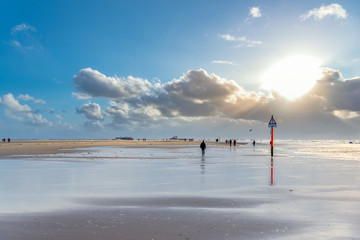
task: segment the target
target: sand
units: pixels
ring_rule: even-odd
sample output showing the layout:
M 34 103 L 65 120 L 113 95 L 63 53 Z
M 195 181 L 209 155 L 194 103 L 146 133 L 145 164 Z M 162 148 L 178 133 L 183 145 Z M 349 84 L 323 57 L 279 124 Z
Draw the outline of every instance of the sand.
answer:
M 0 157 L 0 239 L 42 240 L 78 239 L 83 240 L 116 239 L 134 240 L 149 239 L 159 240 L 172 239 L 207 240 L 236 239 L 359 239 L 360 208 L 359 145 L 346 145 L 342 143 L 292 142 L 275 144 L 275 157 L 271 158 L 268 144 L 258 144 L 255 148 L 251 144 L 234 147 L 209 144 L 204 158 L 197 143 L 162 143 L 118 142 L 113 146 L 106 139 L 102 143 L 89 141 L 70 142 L 37 141 L 9 143 L 27 145 L 26 150 L 36 145 L 52 146 L 50 150 L 36 149 L 36 155 L 5 156 Z M 94 145 L 98 147 L 70 151 L 57 150 L 68 145 L 82 147 Z M 28 150 L 21 154 L 29 154 Z
M 68 153 L 78 151 L 73 149 L 81 148 L 85 148 L 103 146 L 137 146 L 142 147 L 162 145 L 172 146 L 175 145 L 194 145 L 200 144 L 200 141 L 192 141 L 170 140 L 149 140 L 145 141 L 141 140 L 14 140 L 9 143 L 0 143 L 0 156 L 17 155 L 43 154 L 60 153 Z

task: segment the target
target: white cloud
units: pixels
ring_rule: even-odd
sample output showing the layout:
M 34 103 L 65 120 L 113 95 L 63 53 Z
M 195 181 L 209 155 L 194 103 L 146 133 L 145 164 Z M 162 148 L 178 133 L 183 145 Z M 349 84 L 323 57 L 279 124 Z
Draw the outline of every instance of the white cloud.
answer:
M 84 123 L 84 127 L 87 129 L 93 130 L 96 131 L 104 129 L 104 127 L 100 121 L 87 121 Z
M 15 112 L 10 109 L 7 108 L 3 111 L 5 112 L 5 116 L 6 116 L 13 119 L 18 121 L 23 122 L 24 120 L 23 116 L 22 116 L 19 114 L 15 114 L 13 113 Z
M 7 107 L 15 112 L 26 114 L 31 113 L 32 110 L 31 109 L 28 105 L 21 105 L 14 97 L 11 93 L 4 95 L 3 98 L 2 105 L 6 106 Z
M 261 11 L 259 7 L 252 7 L 250 10 L 249 15 L 254 18 L 258 18 L 262 16 Z
M 244 103 L 243 107 L 237 107 L 235 111 L 241 111 L 245 106 L 246 102 L 253 105 L 259 100 L 255 94 L 245 91 L 232 80 L 227 80 L 213 74 L 209 75 L 204 69 L 190 71 L 185 74 L 179 79 L 175 79 L 158 87 L 154 92 L 147 94 L 140 92 L 138 96 L 136 95 L 125 98 L 122 95 L 117 98 L 113 98 L 111 94 L 102 93 L 108 95 L 112 106 L 105 110 L 106 116 L 111 117 L 116 124 L 123 124 L 150 121 L 161 121 L 168 118 L 181 117 L 215 116 L 231 114 L 228 105 Z M 89 119 L 96 119 L 97 114 L 91 114 L 95 111 L 84 112 L 90 106 L 86 105 L 78 110 L 79 113 L 87 114 Z M 100 114 L 98 109 L 96 112 Z M 148 88 L 155 88 L 151 86 Z
M 58 121 L 57 124 L 58 127 L 70 130 L 73 130 L 74 129 L 72 125 L 72 124 L 65 122 L 62 121 L 64 120 L 63 116 L 59 115 L 57 115 L 55 116 Z
M 359 117 L 360 115 L 356 112 L 345 110 L 336 110 L 332 112 L 334 113 L 333 114 L 338 117 L 342 119 L 346 119 L 346 120 Z
M 16 120 L 26 122 L 31 125 L 36 126 L 52 126 L 53 124 L 46 119 L 42 117 L 42 115 L 38 113 L 33 112 L 31 108 L 27 105 L 26 104 L 22 105 L 14 97 L 11 93 L 10 93 L 3 96 L 0 105 L 2 105 L 6 107 L 5 112 L 6 116 L 7 116 Z
M 144 95 L 148 92 L 152 90 L 152 84 L 146 80 L 141 79 L 130 76 L 126 78 L 112 77 L 108 77 L 96 70 L 89 68 L 84 69 L 80 70 L 78 74 L 74 76 L 74 84 L 76 89 L 87 96 L 95 97 L 114 98 L 126 98 Z
M 332 16 L 336 18 L 339 18 L 344 19 L 347 17 L 347 13 L 345 9 L 340 5 L 335 3 L 325 6 L 321 6 L 320 8 L 315 8 L 300 16 L 300 20 L 304 21 L 305 20 L 312 18 L 313 18 L 316 20 L 321 20 L 325 18 L 325 17 Z
M 55 111 L 55 109 L 51 108 L 47 108 L 45 111 L 48 113 L 53 114 Z
M 24 50 L 43 50 L 43 47 L 40 41 L 39 42 L 40 37 L 35 27 L 26 23 L 22 23 L 11 28 L 11 38 L 8 42 L 8 44 L 19 49 Z
M 88 104 L 84 104 L 78 108 L 77 108 L 76 112 L 80 114 L 84 114 L 85 115 L 87 119 L 94 120 L 101 120 L 104 118 L 102 114 L 100 105 L 96 103 L 90 103 Z
M 82 93 L 77 92 L 73 92 L 72 95 L 78 99 L 82 100 L 91 99 L 92 97 L 92 96 Z
M 25 46 L 18 41 L 16 40 L 9 40 L 8 44 L 17 48 L 27 50 L 33 50 L 34 48 L 34 46 Z
M 210 63 L 217 64 L 222 64 L 235 65 L 233 62 L 229 61 L 217 60 L 215 60 Z
M 60 121 L 64 119 L 61 115 L 56 115 L 56 118 Z
M 34 103 L 45 104 L 46 102 L 44 100 L 40 99 L 36 99 L 35 98 Z
M 228 34 L 224 34 L 219 36 L 221 37 L 221 38 L 226 40 L 229 41 L 235 41 L 238 39 L 233 36 Z
M 19 41 L 14 40 L 10 40 L 9 43 L 11 45 L 19 48 L 22 47 L 22 46 Z
M 27 94 L 23 95 L 23 94 L 20 95 L 16 98 L 24 101 L 33 101 L 34 103 L 45 104 L 47 103 L 44 100 L 40 99 L 36 99 L 32 97 Z
M 239 42 L 242 44 L 237 45 L 237 47 L 241 47 L 245 45 L 248 47 L 254 47 L 256 45 L 261 45 L 262 43 L 262 41 L 254 40 L 250 40 L 245 37 L 236 37 L 229 34 L 224 34 L 219 36 L 221 37 L 221 38 L 227 41 Z
M 333 127 L 346 121 L 360 121 L 360 104 L 360 78 L 344 79 L 340 72 L 332 69 L 323 69 L 323 76 L 308 93 L 294 101 L 290 101 L 273 92 L 271 97 L 244 90 L 237 82 L 223 78 L 214 74 L 208 74 L 204 69 L 189 71 L 178 78 L 157 86 L 155 90 L 150 92 L 138 91 L 138 95 L 129 93 L 127 97 L 121 95 L 117 98 L 103 91 L 102 95 L 107 97 L 111 106 L 100 112 L 100 105 L 91 107 L 88 103 L 78 110 L 89 119 L 85 126 L 98 128 L 109 126 L 128 130 L 135 129 L 148 129 L 155 128 L 162 129 L 167 126 L 176 126 L 192 122 L 200 123 L 208 119 L 217 120 L 227 122 L 231 120 L 254 121 L 262 122 L 275 114 L 280 122 L 286 122 L 288 129 L 298 128 L 300 132 L 310 129 L 316 130 L 323 129 L 324 134 L 329 126 Z M 102 125 L 100 121 L 108 117 L 111 121 L 110 125 Z M 127 78 L 117 78 L 117 81 L 127 81 Z M 155 89 L 155 86 L 148 86 L 148 89 Z
M 22 94 L 17 97 L 17 98 L 21 100 L 27 101 L 32 100 L 32 101 L 35 99 L 27 94 L 23 95 Z
M 30 122 L 31 125 L 36 126 L 42 126 L 40 127 L 47 126 L 53 126 L 52 122 L 49 122 L 47 119 L 43 118 L 41 114 L 37 114 L 33 113 L 34 114 L 28 115 Z
M 17 25 L 12 28 L 11 30 L 11 34 L 14 35 L 15 35 L 20 32 L 26 32 L 30 31 L 35 32 L 37 31 L 35 27 L 26 23 L 22 23 L 22 24 Z

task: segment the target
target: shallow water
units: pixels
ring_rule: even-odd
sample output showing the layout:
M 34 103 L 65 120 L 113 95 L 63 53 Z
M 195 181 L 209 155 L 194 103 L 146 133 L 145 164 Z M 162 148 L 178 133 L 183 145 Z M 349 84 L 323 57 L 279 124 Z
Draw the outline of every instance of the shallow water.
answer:
M 205 156 L 201 157 L 201 151 L 198 146 L 164 147 L 143 148 L 135 147 L 103 147 L 87 149 L 80 153 L 31 156 L 15 159 L 0 159 L 0 216 L 8 216 L 17 213 L 48 212 L 105 207 L 129 208 L 154 207 L 164 209 L 191 209 L 228 212 L 234 210 L 266 222 L 277 220 L 287 222 L 289 226 L 293 223 L 302 223 L 307 228 L 293 235 L 294 239 L 325 239 L 341 237 L 355 239 L 360 233 L 357 226 L 360 221 L 360 179 L 359 175 L 360 165 L 360 145 L 336 141 L 279 141 L 275 146 L 275 156 L 271 159 L 269 145 L 261 142 L 254 147 L 250 145 L 243 145 L 235 147 L 223 146 L 208 146 Z M 284 232 L 289 231 L 281 227 Z
M 2 198 L 0 212 L 5 213 L 29 211 L 39 211 L 57 208 L 71 207 L 74 199 L 90 197 L 107 197 L 142 196 L 142 197 L 173 194 L 188 196 L 196 195 L 203 196 L 231 195 L 235 191 L 254 186 L 267 186 L 270 182 L 270 158 L 266 156 L 265 148 L 216 146 L 208 147 L 205 157 L 201 156 L 200 150 L 197 146 L 183 147 L 177 148 L 157 147 L 153 148 L 121 147 L 109 147 L 93 148 L 82 153 L 34 156 L 24 159 L 0 160 L 0 187 Z

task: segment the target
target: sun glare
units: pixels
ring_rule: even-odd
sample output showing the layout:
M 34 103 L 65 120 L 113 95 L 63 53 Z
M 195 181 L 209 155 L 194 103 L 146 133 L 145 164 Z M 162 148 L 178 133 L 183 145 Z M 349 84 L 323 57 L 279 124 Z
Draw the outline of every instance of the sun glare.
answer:
M 320 60 L 314 57 L 308 56 L 293 56 L 284 59 L 276 63 L 271 67 L 265 73 L 262 77 L 262 87 L 267 90 L 273 90 L 277 92 L 288 99 L 292 100 L 301 96 L 307 92 L 313 87 L 315 83 L 321 76 Z

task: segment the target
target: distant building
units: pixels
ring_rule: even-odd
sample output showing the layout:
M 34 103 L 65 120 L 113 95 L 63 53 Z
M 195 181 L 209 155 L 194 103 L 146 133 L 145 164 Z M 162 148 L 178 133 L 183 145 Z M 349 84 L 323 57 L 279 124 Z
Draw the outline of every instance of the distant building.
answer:
M 135 140 L 131 137 L 116 137 L 115 140 Z
M 187 141 L 187 138 L 178 138 L 178 136 L 174 136 L 168 140 L 178 140 Z

